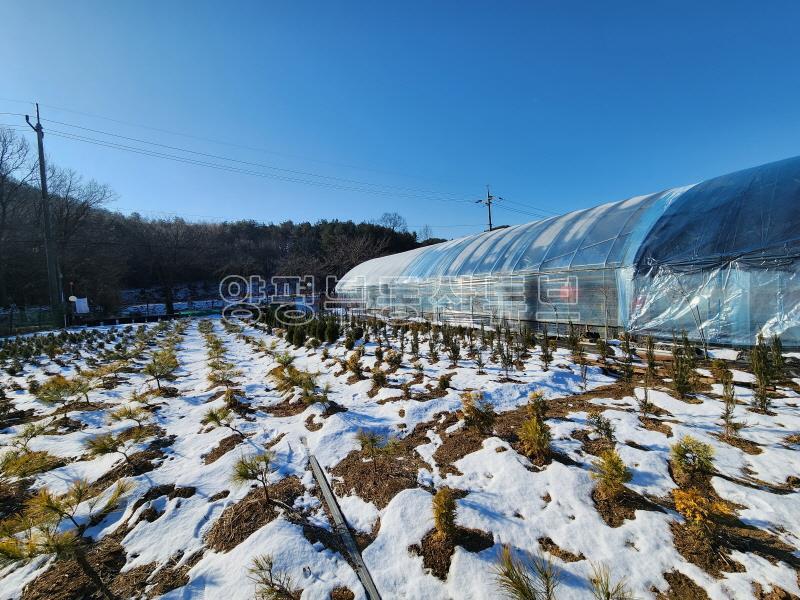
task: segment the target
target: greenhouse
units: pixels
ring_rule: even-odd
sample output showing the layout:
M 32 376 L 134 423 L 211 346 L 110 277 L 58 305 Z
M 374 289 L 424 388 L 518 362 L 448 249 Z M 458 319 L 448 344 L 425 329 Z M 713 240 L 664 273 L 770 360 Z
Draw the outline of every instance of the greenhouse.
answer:
M 562 329 L 570 322 L 598 332 L 623 329 L 665 338 L 684 330 L 695 340 L 724 345 L 750 345 L 760 332 L 766 336 L 780 334 L 785 346 L 800 346 L 800 156 L 740 171 L 691 185 L 607 204 L 530 223 L 490 231 L 367 261 L 350 270 L 337 285 L 337 294 L 356 309 L 395 317 L 492 324 L 507 320 L 538 328 Z

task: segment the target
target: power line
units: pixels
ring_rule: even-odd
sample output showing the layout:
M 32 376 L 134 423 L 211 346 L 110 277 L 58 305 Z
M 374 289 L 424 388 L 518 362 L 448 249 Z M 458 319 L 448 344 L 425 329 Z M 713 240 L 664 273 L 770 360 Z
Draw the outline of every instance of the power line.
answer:
M 360 188 L 326 186 L 332 189 L 389 195 L 385 190 L 389 189 L 415 193 L 402 195 L 404 197 L 426 199 L 441 201 L 470 203 L 470 200 L 452 197 L 451 194 L 428 189 L 374 183 L 299 170 L 279 167 L 263 163 L 252 162 L 224 156 L 161 143 L 52 119 L 46 119 L 50 122 L 90 132 L 194 155 L 302 176 L 327 180 L 360 186 Z M 280 153 L 167 130 L 55 106 L 42 104 L 58 110 L 165 133 L 185 137 L 280 155 Z M 512 200 L 505 200 L 523 209 L 504 208 L 519 214 L 541 218 L 558 213 Z M 79 141 L 110 144 L 107 140 L 99 140 L 69 132 L 58 132 L 63 137 L 71 134 L 76 137 L 68 138 Z M 106 145 L 121 150 L 145 154 L 147 149 L 130 147 L 124 148 L 120 145 Z M 310 185 L 320 185 L 320 182 L 287 178 L 281 180 Z M 213 168 L 221 168 L 225 165 L 213 166 L 209 164 L 190 163 L 186 160 L 179 161 Z M 7 101 L 25 104 L 33 104 L 24 101 L 5 98 L 0 98 Z M 169 156 L 157 156 L 175 161 L 181 157 Z M 243 170 L 234 172 L 257 175 Z M 0 114 L 17 115 L 22 113 L 0 113 Z M 269 176 L 264 173 L 258 176 Z
M 314 185 L 328 189 L 359 192 L 369 194 L 375 194 L 392 197 L 400 197 L 449 202 L 463 202 L 458 200 L 385 190 L 351 186 L 322 181 L 316 181 L 272 173 L 268 173 L 200 160 L 157 151 L 84 136 L 70 132 L 50 129 L 47 134 L 68 139 L 134 153 L 157 158 L 161 158 L 178 162 L 236 173 L 290 182 Z
M 427 189 L 374 183 L 298 170 L 279 167 L 263 163 L 247 161 L 215 154 L 197 151 L 189 149 L 122 135 L 45 118 L 46 121 L 95 133 L 115 137 L 129 141 L 153 145 L 159 147 L 200 156 L 268 169 L 276 170 L 309 177 L 314 177 L 372 187 L 380 187 L 433 194 L 446 197 L 445 193 Z M 469 201 L 450 197 L 452 201 L 468 202 Z
M 262 148 L 185 133 L 117 119 L 67 108 L 42 103 L 41 105 L 53 109 L 87 117 L 109 121 L 131 127 L 135 127 L 181 137 L 233 147 L 285 157 L 352 169 L 397 175 L 388 171 L 367 167 L 336 162 L 269 150 Z M 0 100 L 29 105 L 33 105 L 33 102 L 0 97 Z

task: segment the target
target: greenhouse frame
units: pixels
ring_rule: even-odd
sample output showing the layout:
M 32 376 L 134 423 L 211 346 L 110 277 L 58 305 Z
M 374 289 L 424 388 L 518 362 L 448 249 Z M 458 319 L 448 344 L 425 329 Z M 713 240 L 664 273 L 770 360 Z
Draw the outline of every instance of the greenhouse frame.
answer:
M 603 205 L 529 223 L 489 231 L 367 261 L 350 270 L 336 285 L 337 295 L 356 310 L 396 318 L 417 318 L 475 324 L 509 321 L 536 328 L 563 328 L 569 322 L 597 332 L 626 330 L 668 339 L 681 330 L 697 341 L 723 345 L 751 345 L 759 335 L 780 335 L 785 346 L 800 346 L 800 290 L 798 268 L 800 253 L 800 156 L 732 173 L 696 184 Z

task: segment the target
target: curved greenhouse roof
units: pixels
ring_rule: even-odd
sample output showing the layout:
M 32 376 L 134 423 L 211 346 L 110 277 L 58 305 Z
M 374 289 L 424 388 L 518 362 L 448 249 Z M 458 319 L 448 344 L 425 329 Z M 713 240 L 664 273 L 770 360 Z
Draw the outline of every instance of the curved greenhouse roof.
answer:
M 343 290 L 359 280 L 389 277 L 409 278 L 456 277 L 514 273 L 540 273 L 637 265 L 642 269 L 657 264 L 695 263 L 707 260 L 714 262 L 751 253 L 761 257 L 768 250 L 784 255 L 800 247 L 800 156 L 719 177 L 697 184 L 572 212 L 564 215 L 460 238 L 365 262 L 355 267 L 344 276 L 336 288 Z
M 486 232 L 367 261 L 353 268 L 339 281 L 336 290 L 353 305 L 384 312 L 401 302 L 407 310 L 426 317 L 463 319 L 510 319 L 529 322 L 563 322 L 567 320 L 587 326 L 618 326 L 666 336 L 685 328 L 695 337 L 726 343 L 750 344 L 757 333 L 785 335 L 789 344 L 800 340 L 800 156 L 650 195 L 640 196 L 525 224 Z

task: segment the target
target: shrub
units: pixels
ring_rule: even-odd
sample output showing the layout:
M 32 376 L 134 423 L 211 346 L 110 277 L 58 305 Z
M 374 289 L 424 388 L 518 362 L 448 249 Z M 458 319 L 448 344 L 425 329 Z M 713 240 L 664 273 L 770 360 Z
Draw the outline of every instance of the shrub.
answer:
M 549 426 L 542 420 L 536 417 L 532 417 L 524 421 L 518 433 L 520 440 L 523 453 L 531 459 L 543 460 L 549 455 L 550 451 L 551 434 Z
M 176 359 L 174 352 L 167 350 L 163 350 L 154 352 L 150 362 L 145 367 L 143 372 L 151 377 L 156 381 L 158 389 L 161 390 L 161 381 L 171 375 L 178 367 L 177 357 Z
M 695 528 L 700 532 L 709 533 L 714 527 L 714 518 L 731 514 L 730 510 L 724 503 L 712 500 L 705 494 L 695 489 L 683 490 L 675 489 L 672 493 L 676 509 L 686 520 L 688 525 Z
M 772 370 L 772 378 L 777 381 L 781 381 L 785 375 L 785 361 L 783 355 L 782 343 L 780 338 L 776 333 L 772 337 L 772 342 L 770 351 L 770 355 Z
M 657 367 L 655 355 L 655 342 L 653 336 L 648 336 L 645 338 L 646 354 L 646 364 L 645 379 L 646 383 L 651 384 L 654 382 L 657 376 Z
M 472 392 L 465 392 L 461 395 L 462 409 L 466 427 L 473 427 L 482 433 L 486 434 L 491 433 L 494 423 L 496 415 L 492 406 L 484 397 L 483 393 L 478 391 Z
M 283 353 L 279 354 L 275 357 L 276 362 L 283 367 L 287 367 L 293 362 L 295 358 L 292 354 L 288 352 Z
M 432 502 L 436 535 L 441 539 L 452 539 L 454 535 L 456 528 L 455 522 L 457 510 L 454 494 L 450 488 L 444 487 L 437 491 L 433 498 Z
M 681 398 L 685 398 L 694 391 L 695 376 L 694 369 L 695 360 L 694 349 L 688 339 L 686 332 L 682 332 L 683 340 L 681 344 L 678 344 L 677 339 L 673 337 L 673 342 L 672 355 L 673 359 L 671 371 L 672 383 L 676 392 Z
M 596 342 L 596 346 L 600 361 L 604 364 L 610 353 L 610 348 L 606 340 L 602 338 L 598 338 Z
M 709 474 L 713 469 L 713 458 L 714 452 L 711 446 L 696 439 L 689 435 L 685 435 L 675 444 L 671 446 L 671 456 L 673 469 L 677 475 L 682 476 L 693 477 L 702 474 Z
M 343 343 L 345 349 L 349 351 L 353 349 L 355 345 L 355 341 L 350 337 L 346 337 Z
M 616 450 L 611 449 L 602 452 L 599 459 L 593 463 L 593 471 L 591 474 L 592 478 L 598 481 L 598 486 L 599 490 L 604 497 L 611 499 L 618 497 L 624 488 L 624 484 L 631 480 L 632 475 L 624 463 Z
M 231 410 L 227 407 L 222 407 L 218 409 L 211 408 L 205 413 L 201 422 L 205 424 L 210 424 L 217 427 L 225 427 L 242 437 L 245 435 L 238 429 L 232 425 L 233 417 Z
M 537 556 L 524 559 L 515 559 L 508 546 L 504 544 L 499 564 L 495 568 L 495 578 L 498 586 L 505 596 L 514 600 L 555 600 L 555 591 L 560 584 L 561 574 L 558 568 L 554 566 L 550 560 L 543 556 Z
M 440 390 L 448 390 L 451 384 L 451 381 L 454 375 L 453 373 L 444 373 L 440 375 L 438 380 L 437 387 Z
M 388 365 L 393 368 L 399 368 L 402 364 L 402 355 L 398 352 L 393 350 L 389 350 L 386 354 L 385 358 Z
M 136 422 L 138 427 L 142 427 L 150 418 L 152 415 L 143 408 L 126 405 L 112 412 L 109 417 L 112 422 L 118 422 L 128 420 L 132 420 Z
M 552 360 L 552 352 L 550 346 L 550 340 L 548 336 L 548 331 L 546 325 L 543 329 L 541 343 L 541 360 L 543 364 L 543 371 L 549 371 L 549 365 Z
M 354 351 L 348 358 L 346 362 L 347 369 L 357 377 L 362 377 L 362 366 L 360 362 L 360 353 Z
M 40 387 L 36 395 L 39 400 L 48 404 L 55 404 L 59 405 L 58 410 L 64 410 L 72 395 L 73 391 L 68 379 L 60 375 L 56 375 L 46 380 Z
M 374 389 L 379 389 L 386 386 L 387 382 L 387 377 L 385 372 L 376 365 L 373 369 L 371 377 Z
M 722 383 L 722 389 L 723 411 L 721 417 L 723 424 L 723 434 L 730 438 L 736 436 L 739 431 L 746 425 L 741 422 L 737 422 L 734 417 L 736 404 L 735 389 L 730 371 L 726 371 L 727 375 Z

